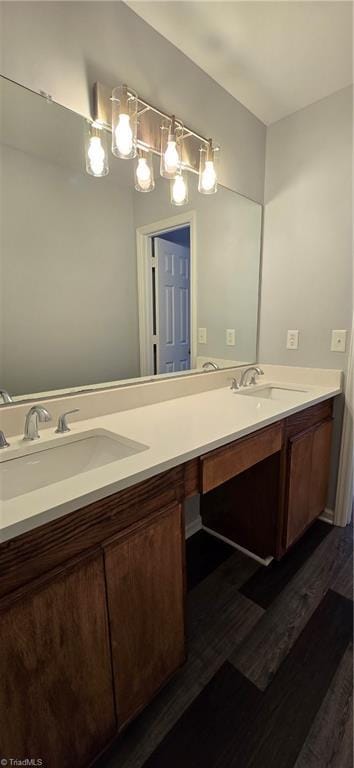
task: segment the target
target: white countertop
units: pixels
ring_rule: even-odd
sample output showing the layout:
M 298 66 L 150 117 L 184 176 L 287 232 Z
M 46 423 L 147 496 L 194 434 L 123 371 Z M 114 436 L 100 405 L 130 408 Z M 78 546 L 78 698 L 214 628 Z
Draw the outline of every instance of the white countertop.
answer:
M 240 392 L 234 393 L 226 387 L 77 422 L 71 427 L 70 438 L 93 430 L 102 429 L 148 446 L 147 450 L 143 451 L 5 501 L 0 502 L 0 541 L 5 541 L 88 504 L 110 495 L 202 454 L 340 393 L 340 384 L 325 386 L 300 384 L 298 377 L 294 383 L 270 380 L 265 375 L 256 386 L 258 390 L 267 385 L 292 387 L 307 390 L 296 395 L 297 402 L 287 402 L 247 396 Z M 44 449 L 50 440 L 52 446 L 65 440 L 68 436 L 54 434 L 54 428 L 41 431 L 41 440 L 26 445 L 20 435 L 11 438 L 11 445 L 0 458 L 0 464 L 35 450 Z

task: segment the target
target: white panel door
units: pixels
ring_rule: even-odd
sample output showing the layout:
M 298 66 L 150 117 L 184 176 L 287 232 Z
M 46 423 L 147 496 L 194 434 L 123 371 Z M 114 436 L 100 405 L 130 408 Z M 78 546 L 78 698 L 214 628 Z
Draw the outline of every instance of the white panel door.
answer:
M 188 247 L 178 245 L 164 239 L 156 237 L 154 241 L 155 248 L 154 253 L 156 259 L 157 289 L 158 357 L 157 355 L 158 373 L 166 373 L 190 369 L 190 252 Z

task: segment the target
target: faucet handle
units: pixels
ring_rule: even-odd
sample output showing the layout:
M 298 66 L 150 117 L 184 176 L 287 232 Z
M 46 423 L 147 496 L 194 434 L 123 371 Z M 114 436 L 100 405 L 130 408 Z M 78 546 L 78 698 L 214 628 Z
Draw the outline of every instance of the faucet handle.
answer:
M 59 416 L 58 421 L 57 427 L 55 431 L 55 433 L 63 433 L 71 431 L 70 428 L 67 423 L 67 416 L 71 414 L 79 412 L 80 409 L 76 408 L 71 410 L 64 413 Z
M 4 432 L 0 430 L 0 449 L 5 448 L 10 446 L 10 445 L 6 439 Z
M 236 377 L 234 377 L 230 379 L 227 380 L 231 381 L 231 385 L 230 389 L 234 392 L 238 390 L 240 388 L 239 385 L 238 381 L 237 381 Z

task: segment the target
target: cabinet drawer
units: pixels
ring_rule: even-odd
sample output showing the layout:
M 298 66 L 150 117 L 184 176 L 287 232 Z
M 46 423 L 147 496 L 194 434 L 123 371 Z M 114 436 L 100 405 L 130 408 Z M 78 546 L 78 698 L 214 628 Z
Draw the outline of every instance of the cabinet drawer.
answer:
M 276 424 L 258 431 L 227 446 L 208 453 L 201 457 L 201 492 L 204 494 L 243 472 L 264 459 L 281 450 L 282 444 L 282 430 L 283 422 L 277 422 Z

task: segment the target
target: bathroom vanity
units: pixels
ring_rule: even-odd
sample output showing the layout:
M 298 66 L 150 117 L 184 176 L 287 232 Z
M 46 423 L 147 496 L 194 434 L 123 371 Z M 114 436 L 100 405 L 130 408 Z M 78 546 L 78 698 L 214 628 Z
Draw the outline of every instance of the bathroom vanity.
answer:
M 2 277 L 0 417 L 0 764 L 27 761 L 49 768 L 89 768 L 183 665 L 189 650 L 185 614 L 185 500 L 199 496 L 201 526 L 265 565 L 284 556 L 326 507 L 330 470 L 333 404 L 342 387 L 341 371 L 264 365 L 257 367 L 262 253 L 264 158 L 263 123 L 254 122 L 243 168 L 234 155 L 233 105 L 227 130 L 210 79 L 205 83 L 218 108 L 218 120 L 185 114 L 200 73 L 183 108 L 183 90 L 178 86 L 175 118 L 172 88 L 168 88 L 168 103 L 150 104 L 150 95 L 164 96 L 168 71 L 158 83 L 160 66 L 138 79 L 146 81 L 147 94 L 135 94 L 134 83 L 109 82 L 111 64 L 103 58 L 96 76 L 107 74 L 108 80 L 87 93 L 94 74 L 94 56 L 73 79 L 68 69 L 81 53 L 79 37 L 72 57 L 53 48 L 52 64 L 45 66 L 36 48 L 35 87 L 0 76 L 1 121 L 0 144 L 3 178 L 1 271 Z M 273 356 L 294 363 L 316 352 L 318 324 L 304 323 L 300 312 L 286 313 L 300 329 L 304 345 L 297 357 L 298 330 L 287 332 L 280 325 L 272 342 Z M 218 135 L 209 138 L 213 125 L 221 127 L 226 145 L 218 171 Z M 322 361 L 330 341 L 326 318 L 318 343 Z M 331 347 L 335 355 L 345 348 L 345 331 L 334 331 L 338 344 Z M 133 38 L 147 51 L 151 33 Z M 241 170 L 241 194 L 229 186 Z M 6 69 L 12 70 L 17 45 L 12 45 Z M 346 315 L 333 310 L 333 322 L 345 323 Z M 109 51 L 110 25 L 106 22 L 103 29 Z M 114 57 L 113 76 L 119 75 L 119 58 Z M 62 57 L 59 77 L 50 76 Z M 129 41 L 134 25 L 121 32 Z M 291 227 L 286 226 L 284 243 L 291 239 Z M 288 204 L 299 205 L 299 196 L 289 197 Z M 278 264 L 273 258 L 266 281 Z M 311 259 L 317 242 L 309 239 Z M 203 134 L 188 127 L 196 122 Z M 87 31 L 86 19 L 76 27 Z M 55 101 L 61 96 L 70 109 Z
M 112 492 L 112 484 L 100 489 L 98 499 L 82 503 L 77 495 L 73 509 L 64 504 L 48 511 L 50 501 L 72 483 L 79 483 L 79 476 L 26 495 L 31 516 L 25 517 L 26 494 L 17 497 L 17 509 L 23 509 L 22 531 L 9 527 L 0 546 L 0 604 L 2 635 L 0 709 L 2 716 L 2 753 L 20 757 L 39 756 L 52 768 L 89 766 L 182 665 L 188 652 L 184 610 L 185 586 L 183 502 L 189 497 L 200 493 L 202 522 L 206 528 L 263 558 L 282 557 L 325 507 L 329 472 L 333 397 L 340 389 L 334 386 L 308 389 L 300 404 L 262 399 L 261 387 L 252 388 L 257 397 L 232 392 L 225 388 L 75 424 L 78 433 L 99 426 L 125 433 L 150 445 L 149 449 L 86 474 L 97 479 L 121 474 L 122 487 Z M 189 422 L 189 431 L 182 439 L 191 449 L 183 452 L 172 432 L 178 414 Z M 167 447 L 169 434 L 179 457 L 162 462 L 162 439 Z M 234 415 L 233 436 L 219 437 L 233 411 Z M 41 448 L 54 442 L 46 429 Z M 156 431 L 156 415 L 159 411 L 163 426 Z M 42 515 L 35 515 L 34 504 L 43 507 Z M 199 420 L 210 413 L 207 427 Z M 17 440 L 7 451 L 18 452 Z M 135 465 L 135 473 L 127 481 L 127 473 Z M 194 443 L 198 431 L 199 448 Z

